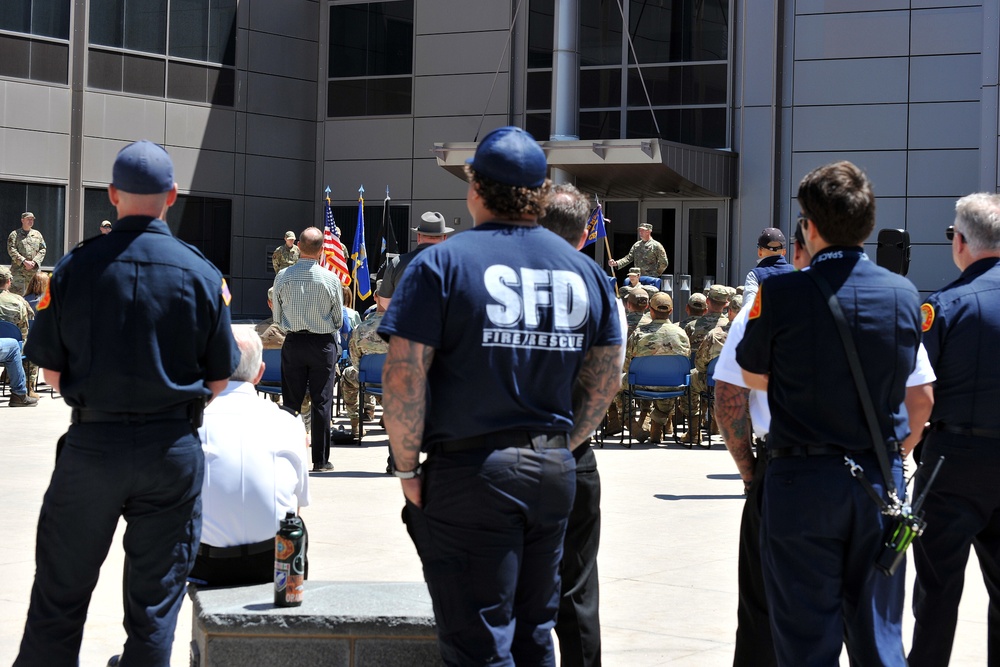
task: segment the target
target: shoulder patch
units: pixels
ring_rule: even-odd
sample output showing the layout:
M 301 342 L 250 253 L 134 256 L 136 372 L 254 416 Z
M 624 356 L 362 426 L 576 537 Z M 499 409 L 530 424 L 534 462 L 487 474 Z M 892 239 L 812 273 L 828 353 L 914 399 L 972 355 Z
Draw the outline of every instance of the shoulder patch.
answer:
M 50 290 L 51 280 L 50 283 L 46 285 L 46 289 L 43 295 L 38 302 L 36 307 L 38 311 L 46 309 L 50 305 L 51 299 Z
M 758 286 L 757 292 L 755 295 L 754 301 L 748 314 L 748 319 L 750 320 L 757 319 L 761 314 L 761 297 L 763 284 L 761 282 Z
M 930 303 L 924 303 L 921 307 L 921 331 L 926 332 L 931 329 L 936 315 L 934 308 Z
M 224 278 L 222 280 L 221 291 L 222 297 L 224 302 L 227 307 L 230 305 L 231 299 L 231 294 L 226 282 Z

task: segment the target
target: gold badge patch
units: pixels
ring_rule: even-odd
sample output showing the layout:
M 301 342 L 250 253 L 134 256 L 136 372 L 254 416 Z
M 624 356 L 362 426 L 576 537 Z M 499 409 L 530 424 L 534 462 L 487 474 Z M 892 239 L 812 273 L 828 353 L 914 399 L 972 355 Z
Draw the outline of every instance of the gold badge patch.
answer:
M 922 332 L 927 332 L 932 327 L 935 317 L 935 311 L 932 305 L 928 303 L 924 303 L 921 307 L 921 319 L 922 317 L 921 328 Z
M 758 318 L 761 313 L 761 302 L 762 284 L 758 286 L 758 290 L 755 296 L 755 298 L 748 316 L 748 319 L 752 320 Z

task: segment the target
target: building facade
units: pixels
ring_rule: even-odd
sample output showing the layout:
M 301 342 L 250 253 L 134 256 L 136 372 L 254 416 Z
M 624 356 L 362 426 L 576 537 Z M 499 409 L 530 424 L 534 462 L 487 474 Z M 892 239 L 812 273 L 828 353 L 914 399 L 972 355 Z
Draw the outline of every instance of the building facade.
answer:
M 32 210 L 49 246 L 47 267 L 114 214 L 104 192 L 117 149 L 142 137 L 163 143 L 174 157 L 182 198 L 167 216 L 175 234 L 199 247 L 231 280 L 236 317 L 266 314 L 264 295 L 273 278 L 269 257 L 286 230 L 322 224 L 325 187 L 348 248 L 356 234 L 359 188 L 366 189 L 364 212 L 370 269 L 378 262 L 383 209 L 404 248 L 420 212 L 438 209 L 459 231 L 470 226 L 461 167 L 480 137 L 500 125 L 519 124 L 542 141 L 557 180 L 570 181 L 599 199 L 610 222 L 607 248 L 618 257 L 635 241 L 638 222 L 651 222 L 671 261 L 668 273 L 689 276 L 683 287 L 699 289 L 708 281 L 739 283 L 756 258 L 754 243 L 762 227 L 779 226 L 789 235 L 798 211 L 793 195 L 802 174 L 833 159 L 848 158 L 869 171 L 878 196 L 878 228 L 907 229 L 913 244 L 909 276 L 921 291 L 937 290 L 957 275 L 942 229 L 951 223 L 954 199 L 972 191 L 997 191 L 1000 0 L 717 0 L 386 0 L 5 0 L 0 6 L 0 230 L 16 229 L 22 210 Z M 599 243 L 587 250 L 604 265 L 608 251 Z

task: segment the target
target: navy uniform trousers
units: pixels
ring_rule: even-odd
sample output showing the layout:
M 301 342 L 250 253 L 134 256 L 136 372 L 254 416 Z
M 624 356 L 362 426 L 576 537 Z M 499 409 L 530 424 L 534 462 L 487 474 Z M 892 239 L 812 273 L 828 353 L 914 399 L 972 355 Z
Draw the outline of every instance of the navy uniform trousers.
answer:
M 599 611 L 599 583 L 597 561 L 600 538 L 600 507 L 601 489 L 596 457 L 588 441 L 573 451 L 576 462 L 576 492 L 566 531 L 563 557 L 560 569 L 562 591 L 555 631 L 558 639 L 562 667 L 596 667 L 601 665 L 601 645 Z
M 929 470 L 943 454 L 945 460 L 923 507 L 927 524 L 924 534 L 913 542 L 913 556 L 917 574 L 913 597 L 914 625 L 913 643 L 909 657 L 911 667 L 949 664 L 970 546 L 977 552 L 990 601 L 988 615 L 988 665 L 1000 665 L 1000 487 L 995 474 L 1000 467 L 1000 443 L 995 439 L 967 437 L 944 433 L 930 433 L 923 444 L 922 461 L 928 468 L 918 473 L 915 483 L 915 494 L 919 494 L 925 486 Z
M 822 456 L 771 458 L 765 475 L 761 530 L 762 565 L 776 656 L 780 667 L 836 666 L 845 641 L 851 662 L 855 667 L 906 667 L 901 634 L 906 569 L 901 567 L 892 578 L 877 572 L 873 564 L 884 542 L 884 524 L 880 510 L 858 480 L 852 477 L 841 455 Z M 877 492 L 884 496 L 883 478 L 873 451 L 852 454 Z M 902 488 L 902 465 L 898 454 L 891 454 L 890 459 L 897 488 Z
M 107 423 L 71 424 L 41 507 L 36 540 L 36 571 L 26 627 L 15 666 L 76 667 L 89 601 L 121 516 L 125 518 L 124 624 L 127 635 L 121 664 L 160 667 L 169 666 L 177 616 L 183 600 L 186 577 L 193 564 L 201 532 L 201 497 L 204 457 L 199 437 L 188 419 L 137 424 Z
M 741 520 L 738 565 L 738 592 L 737 627 L 733 667 L 772 667 L 777 664 L 770 625 L 770 620 L 762 571 L 760 539 L 762 492 L 767 466 L 766 448 L 761 443 L 758 447 L 754 468 L 754 478 L 747 492 Z
M 281 351 L 283 405 L 297 411 L 304 400 L 307 388 L 312 401 L 311 414 L 311 456 L 314 468 L 329 461 L 331 435 L 332 403 L 336 360 L 339 352 L 335 334 L 316 334 L 291 332 L 286 338 Z
M 437 624 L 439 647 L 445 664 L 456 666 L 484 665 L 512 667 L 516 664 L 554 667 L 553 629 L 559 604 L 560 586 L 558 570 L 562 555 L 564 534 L 575 491 L 575 459 L 566 448 L 507 447 L 493 450 L 482 448 L 450 453 L 431 453 L 423 466 L 422 509 L 407 502 L 402 516 L 420 557 Z

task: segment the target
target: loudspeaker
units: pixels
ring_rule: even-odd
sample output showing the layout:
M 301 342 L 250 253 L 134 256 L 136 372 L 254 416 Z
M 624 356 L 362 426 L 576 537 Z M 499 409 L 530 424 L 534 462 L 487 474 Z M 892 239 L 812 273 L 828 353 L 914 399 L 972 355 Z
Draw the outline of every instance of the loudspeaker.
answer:
M 908 231 L 901 229 L 881 229 L 877 237 L 877 251 L 876 260 L 878 265 L 898 274 L 906 276 L 910 259 L 910 239 Z

